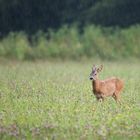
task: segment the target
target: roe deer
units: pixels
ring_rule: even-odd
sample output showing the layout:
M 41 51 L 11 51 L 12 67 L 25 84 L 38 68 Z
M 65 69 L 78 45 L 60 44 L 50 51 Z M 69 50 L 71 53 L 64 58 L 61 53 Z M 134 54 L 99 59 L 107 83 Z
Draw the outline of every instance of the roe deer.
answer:
M 92 71 L 90 75 L 90 80 L 92 80 L 92 83 L 93 93 L 96 97 L 97 100 L 104 100 L 104 98 L 108 96 L 112 96 L 116 101 L 119 101 L 120 97 L 120 93 L 123 88 L 123 84 L 124 85 L 122 80 L 119 79 L 114 77 L 104 80 L 99 80 L 98 77 L 98 73 L 102 70 L 103 66 L 102 64 L 99 68 L 98 66 L 98 68 L 94 65 L 92 69 Z

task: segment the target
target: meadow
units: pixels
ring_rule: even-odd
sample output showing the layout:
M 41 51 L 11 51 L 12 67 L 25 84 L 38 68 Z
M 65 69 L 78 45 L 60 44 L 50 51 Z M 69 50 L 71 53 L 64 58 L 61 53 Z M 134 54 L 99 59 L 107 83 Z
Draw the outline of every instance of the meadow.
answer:
M 140 140 L 140 70 L 140 66 L 138 62 L 113 62 L 97 61 L 93 60 L 80 62 L 66 61 L 57 61 L 17 62 L 1 62 L 0 67 L 0 140 L 17 139 L 27 140 L 31 139 L 52 140 L 101 140 L 105 139 L 114 140 Z M 125 87 L 121 95 L 121 105 L 116 103 L 111 97 L 107 98 L 104 102 L 97 102 L 92 92 L 91 81 L 89 80 L 89 76 L 93 62 L 95 64 L 103 64 L 104 68 L 100 75 L 100 79 L 102 79 L 113 76 L 119 77 L 123 79 L 125 83 Z

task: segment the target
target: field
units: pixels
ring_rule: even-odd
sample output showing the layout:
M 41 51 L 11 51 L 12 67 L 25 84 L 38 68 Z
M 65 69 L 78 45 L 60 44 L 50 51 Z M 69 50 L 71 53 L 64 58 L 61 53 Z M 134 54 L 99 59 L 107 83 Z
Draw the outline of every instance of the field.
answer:
M 74 62 L 70 61 L 64 62 L 55 62 L 8 62 L 0 64 L 0 139 L 22 139 L 67 140 L 101 140 L 105 139 L 118 140 L 130 140 L 140 140 L 140 66 L 138 62 L 133 63 L 131 62 L 99 62 L 94 61 Z M 91 71 L 91 67 L 93 63 L 102 64 L 104 65 L 104 69 L 100 74 L 100 80 L 112 76 L 121 77 L 125 83 L 125 87 L 121 95 L 121 105 L 116 103 L 111 97 L 106 99 L 105 102 L 97 102 L 92 93 L 91 81 L 89 79 L 89 75 Z

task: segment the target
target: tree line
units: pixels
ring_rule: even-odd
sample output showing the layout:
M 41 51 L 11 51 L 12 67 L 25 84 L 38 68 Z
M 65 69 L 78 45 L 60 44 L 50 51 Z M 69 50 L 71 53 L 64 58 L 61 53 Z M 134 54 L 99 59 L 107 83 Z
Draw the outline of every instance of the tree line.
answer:
M 30 34 L 37 32 L 38 30 L 47 31 L 51 28 L 56 29 L 60 28 L 62 25 L 66 24 L 68 25 L 77 24 L 80 28 L 86 25 L 92 24 L 104 26 L 115 26 L 126 27 L 133 24 L 138 24 L 140 21 L 140 0 L 134 0 L 136 1 L 128 0 L 0 0 L 0 30 L 1 36 L 10 32 L 17 31 L 24 31 Z

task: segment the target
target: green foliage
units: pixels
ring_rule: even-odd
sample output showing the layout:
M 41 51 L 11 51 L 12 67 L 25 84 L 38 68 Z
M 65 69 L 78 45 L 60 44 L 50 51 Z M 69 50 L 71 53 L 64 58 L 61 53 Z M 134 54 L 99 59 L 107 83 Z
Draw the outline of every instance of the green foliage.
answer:
M 140 1 L 138 0 L 133 1 L 131 0 L 53 0 L 55 1 L 49 0 L 0 0 L 0 29 L 1 33 L 0 35 L 2 36 L 12 31 L 24 31 L 27 33 L 31 34 L 35 33 L 39 30 L 48 31 L 49 28 L 56 29 L 58 29 L 65 24 L 71 25 L 75 23 L 79 23 L 81 29 L 81 27 L 86 24 L 94 24 L 106 26 L 114 26 L 127 27 L 127 26 L 136 24 L 140 23 L 140 7 L 139 9 Z
M 112 97 L 108 97 L 103 103 L 97 102 L 92 92 L 91 82 L 88 78 L 93 64 L 101 64 L 101 62 L 93 61 L 92 62 L 86 61 L 84 63 L 78 62 L 43 62 L 38 62 L 6 63 L 0 65 L 0 137 L 1 140 L 22 139 L 34 140 L 43 139 L 55 139 L 60 140 L 64 139 L 69 140 L 81 139 L 90 140 L 106 139 L 113 140 L 124 139 L 130 140 L 134 139 L 135 140 L 140 138 L 140 98 L 139 94 L 140 88 L 140 72 L 139 74 L 140 67 L 139 63 L 124 63 L 116 62 L 110 63 L 102 61 L 104 68 L 99 77 L 102 79 L 113 76 L 123 79 L 125 84 L 124 89 L 121 94 L 121 105 L 116 103 Z
M 1 40 L 0 45 L 0 55 L 5 57 L 8 58 L 12 58 L 20 60 L 24 60 L 29 47 L 30 47 L 27 37 L 24 33 L 20 32 L 22 33 L 11 33 L 5 38 Z
M 0 40 L 0 57 L 5 58 L 16 59 L 21 60 L 44 59 L 56 58 L 65 59 L 70 59 L 93 58 L 97 58 L 111 60 L 118 60 L 134 58 L 140 59 L 140 47 L 139 49 L 140 43 L 139 39 L 140 33 L 140 26 L 133 26 L 129 28 L 125 29 L 113 28 L 103 28 L 96 26 L 91 25 L 93 26 L 86 26 L 82 32 L 83 33 L 79 32 L 78 28 L 75 26 L 70 27 L 66 26 L 64 26 L 57 31 L 51 30 L 50 30 L 46 33 L 40 31 L 36 34 L 33 36 L 29 38 L 26 34 L 22 32 L 18 33 L 11 33 L 7 36 L 4 38 Z

